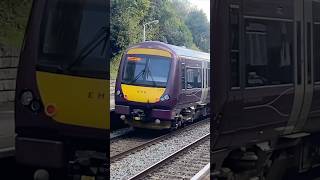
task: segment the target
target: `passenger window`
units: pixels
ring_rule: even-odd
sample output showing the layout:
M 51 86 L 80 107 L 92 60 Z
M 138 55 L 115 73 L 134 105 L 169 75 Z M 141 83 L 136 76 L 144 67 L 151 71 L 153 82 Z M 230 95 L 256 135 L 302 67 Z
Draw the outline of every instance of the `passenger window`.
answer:
M 201 86 L 202 84 L 201 69 L 199 68 L 188 68 L 186 69 L 187 81 L 187 89 L 199 88 L 203 87 Z
M 181 63 L 181 73 L 182 73 L 181 77 L 181 81 L 182 85 L 181 83 L 182 89 L 186 89 L 186 85 L 185 81 L 186 83 L 185 76 L 185 64 L 183 63 Z
M 246 52 L 245 56 L 246 60 L 246 83 L 247 87 L 253 87 L 269 85 L 273 85 L 288 84 L 293 82 L 293 57 L 292 53 L 293 45 L 293 23 L 285 21 L 265 20 L 259 20 L 251 18 L 247 18 L 245 22 L 245 46 Z
M 238 87 L 240 86 L 240 82 L 239 63 L 239 54 L 240 50 L 239 47 L 239 6 L 237 5 L 230 5 L 230 40 L 231 50 L 230 54 L 231 72 L 231 87 Z

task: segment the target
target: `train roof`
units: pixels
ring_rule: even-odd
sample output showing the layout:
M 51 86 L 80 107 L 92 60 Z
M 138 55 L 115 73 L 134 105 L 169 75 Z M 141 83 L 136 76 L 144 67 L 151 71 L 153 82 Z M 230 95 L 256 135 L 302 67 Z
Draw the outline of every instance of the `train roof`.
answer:
M 144 45 L 145 44 L 149 46 L 156 45 L 164 46 L 165 47 L 169 49 L 174 52 L 177 56 L 184 57 L 189 57 L 195 59 L 200 59 L 208 61 L 210 61 L 210 54 L 208 53 L 203 52 L 189 49 L 184 47 L 177 46 L 157 41 L 147 41 L 142 43 L 138 44 L 140 45 Z

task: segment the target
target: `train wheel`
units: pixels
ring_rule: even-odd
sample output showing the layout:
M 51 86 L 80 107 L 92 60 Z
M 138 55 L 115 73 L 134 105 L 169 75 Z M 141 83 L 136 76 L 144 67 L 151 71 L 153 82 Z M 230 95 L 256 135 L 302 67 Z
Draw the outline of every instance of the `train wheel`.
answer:
M 173 121 L 170 129 L 172 131 L 177 130 L 179 127 L 179 120 L 177 119 Z

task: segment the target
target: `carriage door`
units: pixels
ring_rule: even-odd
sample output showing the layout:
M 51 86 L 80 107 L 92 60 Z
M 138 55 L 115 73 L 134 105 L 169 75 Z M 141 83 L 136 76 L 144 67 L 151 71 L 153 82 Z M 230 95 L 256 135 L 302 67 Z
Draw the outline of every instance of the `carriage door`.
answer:
M 295 43 L 295 69 L 294 73 L 295 77 L 295 91 L 294 106 L 292 110 L 291 116 L 285 131 L 285 134 L 293 133 L 297 132 L 302 131 L 306 124 L 312 101 L 313 93 L 313 84 L 314 80 L 313 75 L 313 41 L 313 16 L 312 12 L 313 0 L 295 0 Z
M 295 91 L 294 80 L 294 68 L 295 56 L 294 51 L 295 45 L 294 36 L 294 29 L 295 25 L 294 20 L 294 0 L 243 0 L 244 9 L 242 17 L 243 25 L 243 31 L 241 39 L 241 66 L 245 69 L 244 76 L 242 80 L 243 92 L 243 101 L 244 105 L 243 112 L 243 118 L 239 124 L 244 129 L 247 134 L 245 138 L 249 138 L 258 137 L 262 139 L 266 137 L 276 136 L 281 133 L 289 121 L 294 103 L 294 95 Z
M 202 88 L 201 103 L 205 103 L 207 102 L 208 92 L 208 70 L 207 72 L 208 66 L 208 62 L 204 61 L 202 61 Z
M 317 128 L 320 123 L 316 119 L 320 117 L 320 111 L 319 73 L 319 49 L 320 11 L 320 0 L 305 0 L 298 3 L 305 3 L 300 6 L 305 8 L 301 10 L 303 10 L 304 17 L 302 18 L 303 22 L 302 30 L 303 34 L 303 40 L 301 44 L 303 44 L 301 49 L 304 50 L 304 55 L 301 60 L 300 66 L 302 75 L 300 75 L 298 80 L 303 84 L 304 90 L 301 112 L 300 111 L 299 116 L 295 126 L 294 132 L 306 130 L 308 131 L 317 130 L 313 128 Z

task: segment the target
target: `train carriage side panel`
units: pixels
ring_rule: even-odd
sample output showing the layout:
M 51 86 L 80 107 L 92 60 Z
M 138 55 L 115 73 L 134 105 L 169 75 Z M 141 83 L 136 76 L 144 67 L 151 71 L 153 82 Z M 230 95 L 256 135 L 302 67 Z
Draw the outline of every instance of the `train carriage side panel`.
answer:
M 308 119 L 303 129 L 308 132 L 319 132 L 320 130 L 320 2 L 316 1 L 312 1 L 312 8 L 311 12 L 309 12 L 310 17 L 312 20 L 312 24 L 308 25 L 310 26 L 310 31 L 312 32 L 309 38 L 310 38 L 312 47 L 309 51 L 310 55 L 312 58 L 311 63 L 312 61 L 313 68 L 311 69 L 313 74 L 312 79 L 311 77 L 313 88 L 312 86 L 313 92 L 312 102 L 311 105 L 310 110 L 308 115 Z
M 294 46 L 293 41 L 293 23 L 292 4 L 283 7 L 283 14 L 270 15 L 273 17 L 268 17 L 266 11 L 276 11 L 276 7 L 293 2 L 285 1 L 268 1 L 263 5 L 259 4 L 254 0 L 231 0 L 227 1 L 215 1 L 215 6 L 219 8 L 216 22 L 214 30 L 216 41 L 214 41 L 214 59 L 220 59 L 213 64 L 214 92 L 214 113 L 221 113 L 221 122 L 220 126 L 221 134 L 229 138 L 236 135 L 232 144 L 236 146 L 249 142 L 257 142 L 274 137 L 274 138 L 281 134 L 285 128 L 290 117 L 294 98 L 293 73 L 294 55 L 293 50 Z M 254 54 L 254 51 L 261 51 L 261 53 Z M 285 73 L 282 77 L 279 73 Z M 255 41 L 259 44 L 254 45 Z M 278 65 L 283 62 L 286 64 Z M 260 6 L 261 10 L 257 10 Z

